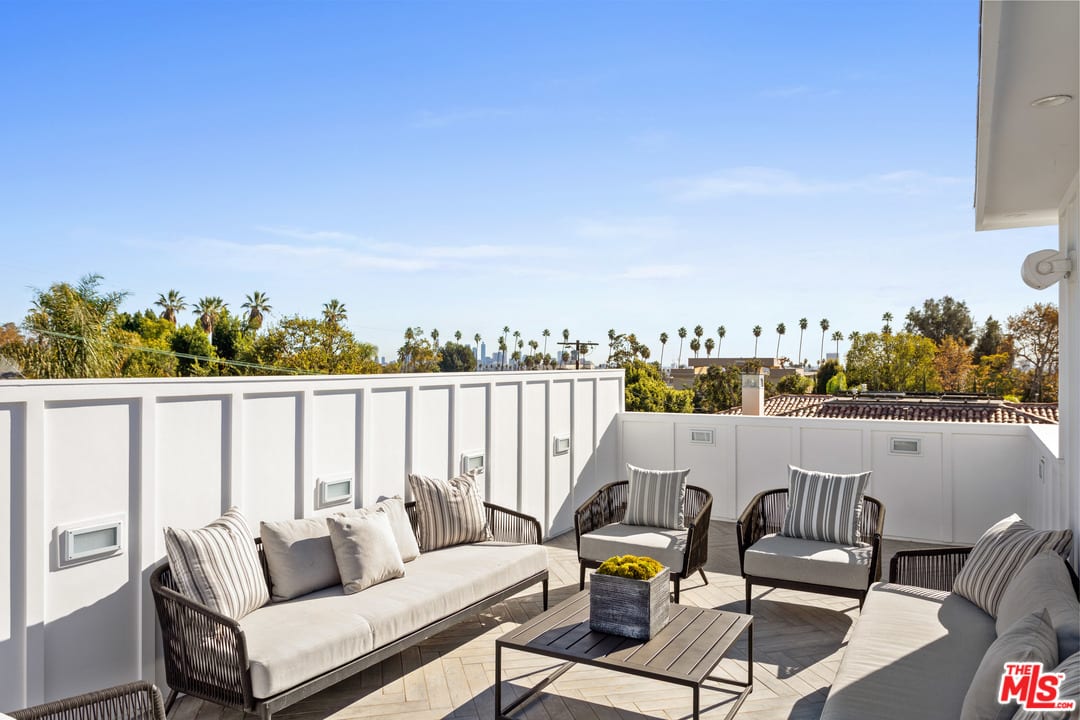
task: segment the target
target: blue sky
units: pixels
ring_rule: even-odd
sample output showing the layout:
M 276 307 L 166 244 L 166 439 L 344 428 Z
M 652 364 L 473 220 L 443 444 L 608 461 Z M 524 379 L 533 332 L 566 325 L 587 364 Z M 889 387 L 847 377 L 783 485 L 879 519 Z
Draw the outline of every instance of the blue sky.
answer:
M 796 356 L 798 318 L 829 319 L 834 330 L 876 330 L 885 310 L 899 317 L 926 298 L 947 294 L 966 300 L 978 319 L 1004 316 L 1055 297 L 1028 289 L 1019 279 L 1019 263 L 1030 250 L 1057 246 L 1054 227 L 975 234 L 972 210 L 977 80 L 978 2 L 656 3 L 646 2 L 0 3 L 0 232 L 5 280 L 0 286 L 0 322 L 22 320 L 34 288 L 97 271 L 111 288 L 131 291 L 127 309 L 143 308 L 171 287 L 189 298 L 220 294 L 235 308 L 256 288 L 269 294 L 276 314 L 316 314 L 331 296 L 345 302 L 353 331 L 391 355 L 408 325 L 494 340 L 506 324 L 537 340 L 543 328 L 603 342 L 608 328 L 635 332 L 659 350 L 659 332 L 672 335 L 664 360 L 674 357 L 679 326 L 727 327 L 722 355 L 753 353 L 752 326 L 764 326 L 760 355 L 775 351 L 777 322 L 789 327 L 780 354 Z M 808 340 L 802 355 L 815 359 L 817 343 Z

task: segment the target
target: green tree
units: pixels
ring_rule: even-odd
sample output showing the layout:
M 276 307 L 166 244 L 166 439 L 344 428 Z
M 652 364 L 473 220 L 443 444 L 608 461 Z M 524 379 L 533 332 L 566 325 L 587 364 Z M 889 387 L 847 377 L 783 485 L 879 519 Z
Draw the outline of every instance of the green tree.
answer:
M 992 396 L 1001 397 L 1016 396 L 1023 392 L 1023 380 L 1022 373 L 1013 366 L 1013 357 L 1008 353 L 999 353 L 991 355 L 983 355 L 978 361 L 974 369 L 975 385 L 975 390 Z
M 798 356 L 796 359 L 797 363 L 801 364 L 805 364 L 802 355 L 803 337 L 805 332 L 808 327 L 808 319 L 804 317 L 799 320 L 800 334 Z
M 678 367 L 681 367 L 681 357 L 683 342 L 687 335 L 687 329 L 684 327 L 680 327 L 677 332 L 680 339 L 679 351 L 677 363 Z
M 222 298 L 215 296 L 202 297 L 196 302 L 193 312 L 198 318 L 199 327 L 208 335 L 212 335 L 215 323 L 219 315 L 228 307 Z
M 320 319 L 293 316 L 283 318 L 267 331 L 254 339 L 245 361 L 293 370 L 303 373 L 332 374 L 372 374 L 382 371 L 376 360 L 377 350 L 374 345 L 356 340 L 352 332 L 337 324 Z
M 883 313 L 882 318 L 883 325 L 881 333 L 883 335 L 891 335 L 893 331 L 891 324 L 894 318 L 893 313 L 886 311 L 888 312 Z
M 1058 322 L 1059 318 L 1057 305 L 1037 303 L 1018 314 L 1008 318 L 1008 328 L 1016 356 L 1026 361 L 1031 367 L 1029 381 L 1024 391 L 1024 400 L 1036 402 L 1052 402 L 1050 393 L 1045 392 L 1047 376 L 1054 375 L 1052 385 L 1056 388 L 1056 375 L 1058 362 L 1059 340 Z M 1056 391 L 1051 395 L 1056 400 Z
M 195 357 L 177 357 L 177 374 L 181 376 L 192 376 L 196 377 L 209 375 L 213 373 L 215 368 L 215 353 L 206 333 L 190 325 L 185 325 L 176 329 L 169 340 L 172 352 Z
M 980 331 L 973 350 L 973 360 L 976 364 L 985 356 L 1011 351 L 1000 323 L 991 316 L 988 316 Z
M 832 333 L 831 338 L 836 344 L 836 351 L 837 359 L 841 358 L 840 357 L 840 342 L 843 340 L 844 336 L 842 332 L 837 330 Z
M 347 307 L 336 298 L 332 298 L 329 302 L 323 304 L 322 317 L 324 322 L 335 325 L 340 325 L 347 320 Z
M 847 385 L 846 376 L 842 369 L 832 377 L 828 381 L 826 385 L 826 392 L 830 395 L 837 395 L 847 390 Z
M 460 330 L 456 330 L 454 334 L 455 340 L 456 342 L 460 343 L 463 336 L 462 331 Z
M 187 307 L 184 297 L 176 289 L 171 289 L 165 294 L 159 294 L 158 299 L 154 304 L 162 308 L 161 317 L 169 322 L 175 327 L 177 322 L 177 314 L 182 311 Z
M 937 349 L 933 341 L 920 335 L 903 332 L 894 334 L 863 333 L 853 342 L 847 354 L 847 377 L 850 385 L 866 384 L 870 391 L 921 392 L 939 391 L 940 387 L 934 363 Z
M 838 360 L 825 360 L 819 367 L 815 376 L 815 392 L 818 394 L 829 394 L 828 390 L 829 382 L 837 375 L 843 371 Z
M 24 373 L 31 378 L 90 378 L 119 376 L 127 352 L 116 349 L 110 330 L 126 292 L 105 292 L 100 289 L 102 275 L 85 275 L 77 284 L 55 283 L 47 290 L 35 290 L 32 306 L 24 321 L 24 327 L 29 335 L 22 360 Z
M 627 411 L 686 413 L 693 412 L 693 392 L 689 390 L 675 390 L 664 383 L 657 365 L 638 360 L 634 360 L 623 366 L 625 371 L 625 401 Z
M 699 338 L 695 337 L 691 339 L 689 346 L 691 350 L 694 354 L 694 357 L 697 358 L 701 345 Z
M 934 359 L 934 367 L 943 391 L 948 392 L 965 392 L 969 389 L 973 369 L 972 354 L 963 342 L 948 335 L 938 346 Z
M 711 337 L 706 339 L 704 344 L 707 356 L 711 358 L 711 354 L 715 347 L 715 342 Z
M 704 373 L 696 375 L 692 389 L 693 395 L 693 406 L 697 412 L 716 413 L 742 404 L 742 386 L 741 379 L 742 369 L 734 366 L 729 367 L 709 366 Z
M 264 314 L 268 313 L 273 309 L 270 305 L 268 296 L 263 292 L 256 290 L 251 294 L 246 296 L 246 301 L 240 306 L 244 309 L 248 311 L 247 326 L 253 331 L 257 331 L 262 326 L 264 319 Z
M 240 360 L 250 352 L 252 341 L 250 335 L 245 332 L 245 323 L 240 317 L 233 314 L 225 308 L 218 316 L 215 322 L 213 335 L 211 341 L 216 357 L 230 361 Z M 235 375 L 250 374 L 245 369 L 225 364 L 219 364 L 214 367 L 216 374 L 227 375 Z M 250 317 L 246 324 L 250 328 Z
M 440 352 L 439 369 L 443 372 L 466 372 L 475 371 L 477 364 L 476 357 L 469 346 L 453 342 L 448 342 L 443 345 Z
M 938 300 L 926 299 L 921 310 L 912 307 L 907 314 L 905 329 L 908 333 L 918 334 L 928 338 L 940 345 L 946 337 L 953 337 L 969 347 L 975 339 L 973 318 L 965 302 L 956 300 L 947 295 Z
M 810 392 L 814 385 L 813 381 L 808 377 L 797 374 L 783 376 L 776 384 L 777 391 L 780 393 L 801 395 Z
M 434 349 L 437 351 L 439 350 L 439 344 L 438 340 L 440 334 L 437 328 L 431 331 L 430 335 Z
M 156 315 L 153 310 L 148 309 L 134 314 L 119 313 L 109 335 L 117 344 L 131 348 L 122 362 L 120 374 L 125 377 L 176 377 L 178 362 L 171 354 L 171 337 L 175 330 L 174 324 L 167 318 Z

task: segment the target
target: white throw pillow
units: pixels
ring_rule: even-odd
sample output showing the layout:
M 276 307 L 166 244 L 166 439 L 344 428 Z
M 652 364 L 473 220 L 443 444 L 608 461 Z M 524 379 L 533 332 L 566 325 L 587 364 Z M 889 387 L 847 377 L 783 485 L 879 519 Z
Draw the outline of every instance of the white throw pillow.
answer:
M 383 513 L 373 512 L 347 516 L 331 516 L 326 519 L 343 588 L 346 594 L 352 594 L 384 581 L 404 576 L 405 568 L 387 516 Z
M 1068 556 L 1072 541 L 1071 530 L 1042 531 L 1031 528 L 1018 515 L 1013 514 L 990 527 L 976 543 L 954 581 L 953 591 L 977 605 L 992 616 L 996 617 L 1001 598 L 1010 582 L 1030 559 L 1044 551 L 1052 551 L 1064 557 Z
M 165 542 L 172 573 L 180 592 L 213 610 L 234 619 L 238 619 L 269 602 L 269 595 L 261 563 L 247 522 L 237 508 L 230 508 L 225 514 L 202 529 L 188 530 L 164 528 Z
M 1010 720 L 1019 707 L 1017 703 L 1002 704 L 998 701 L 1002 675 L 1005 663 L 1029 662 L 1041 662 L 1044 668 L 1054 667 L 1058 663 L 1056 635 L 1050 621 L 1049 614 L 1045 610 L 1020 619 L 987 649 L 967 691 L 962 706 L 960 720 Z
M 644 469 L 627 463 L 628 479 L 627 505 L 623 523 L 630 525 L 675 529 L 685 529 L 684 505 L 687 477 L 691 469 L 669 471 Z
M 400 496 L 394 496 L 380 501 L 370 507 L 340 513 L 345 516 L 375 512 L 383 512 L 388 518 L 403 562 L 408 563 L 420 557 L 420 549 L 403 500 Z
M 276 602 L 286 600 L 341 583 L 328 528 L 323 517 L 259 523 L 263 549 L 270 575 L 272 599 Z
M 1058 638 L 1059 657 L 1068 657 L 1080 650 L 1080 603 L 1077 599 L 1065 561 L 1054 552 L 1043 552 L 1030 559 L 1008 584 L 999 602 L 996 623 L 997 634 L 1002 634 L 1020 618 L 1045 608 L 1049 613 Z

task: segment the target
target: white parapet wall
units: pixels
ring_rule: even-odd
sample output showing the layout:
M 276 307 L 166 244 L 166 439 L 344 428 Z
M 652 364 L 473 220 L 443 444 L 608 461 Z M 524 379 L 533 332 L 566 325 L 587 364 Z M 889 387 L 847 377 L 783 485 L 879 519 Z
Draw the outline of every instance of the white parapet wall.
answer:
M 562 371 L 284 378 L 57 381 L 21 381 L 0 383 L 0 517 L 8 532 L 0 532 L 0 711 L 146 677 L 162 682 L 148 575 L 164 556 L 162 528 L 203 526 L 232 504 L 241 507 L 257 534 L 259 520 L 326 515 L 344 507 L 320 502 L 320 483 L 352 479 L 354 491 L 346 503 L 360 507 L 384 496 L 407 495 L 406 475 L 411 472 L 443 477 L 460 472 L 463 455 L 483 455 L 488 500 L 537 516 L 548 536 L 571 530 L 575 505 L 617 474 L 616 417 L 624 409 L 622 371 Z M 64 530 L 119 522 L 120 552 L 83 562 L 64 563 Z
M 843 473 L 873 470 L 868 492 L 883 502 L 886 509 L 885 533 L 888 537 L 940 543 L 973 543 L 989 525 L 1014 511 L 1038 527 L 1066 528 L 1070 526 L 1070 509 L 1080 497 L 1076 487 L 1060 471 L 1057 452 L 1057 427 L 976 423 L 928 422 L 637 413 L 624 413 L 619 416 L 618 435 L 621 461 L 650 468 L 691 468 L 688 481 L 709 491 L 714 495 L 713 519 L 734 520 L 760 490 L 787 486 L 787 465 Z

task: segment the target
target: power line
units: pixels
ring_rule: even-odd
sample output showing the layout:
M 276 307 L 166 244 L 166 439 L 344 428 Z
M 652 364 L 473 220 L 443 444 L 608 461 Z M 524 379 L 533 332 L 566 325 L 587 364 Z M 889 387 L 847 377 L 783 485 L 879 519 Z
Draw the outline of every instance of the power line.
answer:
M 312 375 L 316 373 L 299 369 L 265 365 L 236 360 L 197 355 L 142 346 L 130 345 L 109 340 L 102 340 L 107 344 L 117 348 L 160 355 L 169 357 L 214 363 L 233 367 L 303 375 Z M 89 341 L 83 336 L 53 331 L 34 329 L 33 333 L 85 342 Z

